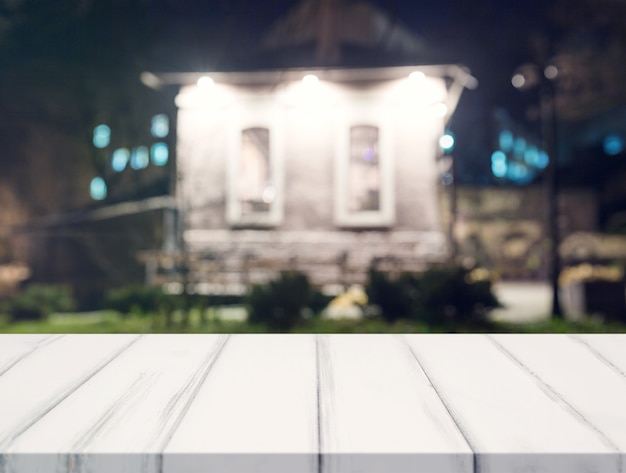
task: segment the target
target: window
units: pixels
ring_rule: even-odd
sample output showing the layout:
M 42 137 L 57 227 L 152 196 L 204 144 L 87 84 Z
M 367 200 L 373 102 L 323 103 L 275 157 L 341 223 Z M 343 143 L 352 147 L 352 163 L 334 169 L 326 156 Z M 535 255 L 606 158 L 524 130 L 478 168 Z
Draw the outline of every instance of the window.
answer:
M 271 181 L 269 128 L 256 127 L 243 130 L 241 136 L 240 167 L 238 177 L 238 198 L 242 216 L 258 213 L 266 213 L 270 211 L 275 195 L 275 191 Z
M 242 108 L 231 115 L 231 144 L 229 148 L 229 188 L 227 206 L 227 221 L 234 226 L 258 226 L 265 227 L 279 225 L 283 220 L 282 171 L 281 110 L 269 102 L 262 100 L 243 104 Z
M 390 121 L 384 107 L 371 102 L 354 105 L 338 114 L 336 126 L 337 134 L 335 192 L 335 223 L 341 227 L 383 227 L 392 225 L 395 220 L 393 178 L 393 149 L 390 142 Z
M 378 128 L 374 126 L 353 126 L 350 130 L 350 152 L 348 192 L 349 197 L 348 204 L 348 212 L 380 211 L 380 191 L 381 181 L 378 145 Z

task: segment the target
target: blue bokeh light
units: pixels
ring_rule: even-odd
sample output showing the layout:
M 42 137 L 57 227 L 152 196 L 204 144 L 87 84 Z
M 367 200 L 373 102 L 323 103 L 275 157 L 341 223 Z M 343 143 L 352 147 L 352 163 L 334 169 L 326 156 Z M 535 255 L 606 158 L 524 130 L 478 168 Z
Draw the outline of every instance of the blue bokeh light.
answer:
M 548 154 L 544 151 L 540 151 L 538 155 L 537 167 L 541 169 L 545 169 L 548 166 L 549 162 L 549 158 Z
M 607 155 L 614 156 L 619 154 L 624 151 L 624 141 L 622 137 L 616 134 L 612 134 L 605 137 L 603 141 L 603 147 L 604 151 Z
M 163 114 L 159 114 L 152 117 L 151 128 L 151 133 L 153 137 L 160 138 L 165 138 L 169 133 L 169 119 L 167 115 Z
M 110 144 L 111 132 L 110 128 L 104 124 L 100 124 L 94 128 L 93 133 L 93 144 L 95 147 L 100 149 L 105 148 Z
M 106 198 L 107 194 L 107 187 L 105 181 L 100 177 L 96 177 L 91 180 L 90 187 L 90 194 L 93 200 L 102 200 Z
M 132 150 L 130 161 L 130 164 L 133 169 L 138 170 L 143 169 L 147 167 L 150 161 L 149 152 L 148 148 L 144 146 L 141 146 Z
M 526 144 L 527 146 L 526 140 L 523 138 L 516 138 L 513 145 L 513 153 L 517 156 L 521 157 L 524 155 L 526 148 Z
M 507 174 L 508 167 L 506 154 L 502 151 L 498 150 L 493 153 L 491 157 L 491 167 L 493 175 L 500 178 L 505 177 Z
M 169 157 L 169 150 L 167 144 L 162 142 L 159 142 L 152 145 L 151 150 L 151 155 L 152 163 L 157 166 L 163 166 L 167 164 Z
M 440 137 L 439 142 L 440 147 L 441 147 L 444 152 L 449 152 L 453 150 L 455 146 L 455 138 L 454 134 L 450 131 L 448 130 Z
M 121 172 L 125 169 L 130 158 L 130 153 L 128 149 L 124 148 L 119 148 L 114 151 L 112 157 L 111 164 L 113 170 L 117 172 Z
M 513 147 L 514 140 L 513 133 L 508 130 L 502 130 L 499 135 L 499 147 L 502 151 L 507 152 L 511 151 Z
M 540 159 L 539 154 L 539 150 L 534 146 L 530 146 L 525 149 L 524 154 L 524 160 L 527 165 L 534 167 L 539 167 L 538 164 Z

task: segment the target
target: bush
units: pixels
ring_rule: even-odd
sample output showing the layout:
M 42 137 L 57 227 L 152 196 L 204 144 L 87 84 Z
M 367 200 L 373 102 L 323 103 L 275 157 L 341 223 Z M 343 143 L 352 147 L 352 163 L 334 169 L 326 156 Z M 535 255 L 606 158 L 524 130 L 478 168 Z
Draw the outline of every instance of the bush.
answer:
M 473 278 L 473 272 L 460 266 L 443 266 L 431 268 L 420 274 L 404 273 L 394 278 L 380 271 L 370 270 L 368 283 L 366 290 L 370 304 L 380 307 L 384 320 L 391 323 L 399 319 L 411 318 L 424 320 L 434 325 L 441 324 L 470 322 L 484 319 L 489 310 L 500 305 L 491 290 L 491 281 L 486 278 Z
M 298 272 L 281 272 L 280 277 L 276 280 L 263 285 L 257 285 L 253 286 L 247 298 L 246 303 L 249 313 L 249 322 L 264 324 L 270 329 L 280 331 L 288 331 L 303 321 L 303 311 L 307 306 L 311 292 L 310 284 L 306 275 Z
M 491 281 L 487 279 L 474 279 L 470 270 L 459 266 L 444 266 L 430 269 L 423 273 L 420 278 L 421 294 L 421 300 L 427 321 L 433 323 L 463 323 L 484 320 L 489 310 L 500 306 L 491 289 Z
M 122 314 L 144 315 L 153 314 L 163 309 L 167 306 L 174 306 L 174 299 L 177 296 L 169 296 L 164 293 L 160 287 L 142 286 L 130 286 L 112 290 L 107 293 L 105 304 L 106 308 L 114 310 Z
M 51 314 L 55 312 L 66 312 L 74 310 L 76 304 L 72 293 L 72 289 L 68 286 L 60 285 L 31 284 L 19 293 L 8 300 L 5 306 L 5 310 L 10 316 L 13 321 L 22 320 L 44 320 Z
M 390 323 L 402 318 L 408 318 L 415 312 L 419 305 L 419 290 L 417 277 L 411 274 L 405 273 L 394 279 L 384 272 L 370 269 L 366 291 L 368 298 L 368 303 L 379 307 L 385 320 Z

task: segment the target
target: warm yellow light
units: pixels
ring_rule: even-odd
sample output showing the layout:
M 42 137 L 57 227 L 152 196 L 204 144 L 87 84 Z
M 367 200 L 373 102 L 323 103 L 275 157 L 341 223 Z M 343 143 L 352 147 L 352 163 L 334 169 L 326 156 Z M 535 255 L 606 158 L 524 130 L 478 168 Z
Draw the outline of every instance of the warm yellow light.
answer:
M 200 88 L 207 88 L 213 85 L 214 83 L 213 79 L 207 76 L 203 76 L 198 79 L 197 84 Z

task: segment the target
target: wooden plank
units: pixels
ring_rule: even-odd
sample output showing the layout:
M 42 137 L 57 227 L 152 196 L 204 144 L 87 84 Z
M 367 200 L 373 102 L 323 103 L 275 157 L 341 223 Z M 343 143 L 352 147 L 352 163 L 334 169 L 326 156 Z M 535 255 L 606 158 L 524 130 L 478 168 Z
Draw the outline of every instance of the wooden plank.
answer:
M 492 472 L 530 471 L 537 472 L 620 472 L 620 457 L 599 433 L 572 413 L 562 401 L 544 389 L 536 379 L 504 353 L 485 335 L 407 335 L 406 339 L 430 380 L 453 416 L 475 453 L 475 471 Z M 537 335 L 525 335 L 525 342 L 531 347 L 536 346 Z
M 318 449 L 315 340 L 313 335 L 264 335 L 233 335 L 211 375 L 199 392 L 164 451 L 163 468 L 164 473 L 259 472 L 316 472 Z
M 4 334 L 0 334 L 0 376 L 12 368 L 28 356 L 40 348 L 61 338 L 63 335 L 31 334 L 18 334 L 14 335 Z
M 228 336 L 217 335 L 146 335 L 113 361 L 19 437 L 10 445 L 6 462 L 17 471 L 55 471 L 59 468 L 74 472 L 103 473 L 133 471 L 145 473 L 161 471 L 160 454 L 197 391 L 208 375 Z
M 608 364 L 594 354 L 594 352 L 568 335 L 554 335 L 534 336 L 531 344 L 525 335 L 508 334 L 491 336 L 501 349 L 532 375 L 542 386 L 584 424 L 595 430 L 600 438 L 616 452 L 622 452 L 622 462 L 626 461 L 626 407 L 624 403 L 626 399 L 626 379 Z M 626 361 L 623 357 L 621 363 Z
M 13 440 L 26 431 L 52 409 L 75 391 L 129 346 L 138 339 L 138 335 L 121 335 L 111 338 L 107 335 L 76 335 L 61 338 L 38 349 L 0 376 L 0 448 L 5 449 Z
M 600 359 L 623 377 L 626 378 L 626 336 L 621 334 L 576 334 L 571 337 L 580 343 L 582 343 Z
M 321 335 L 318 344 L 319 364 L 323 373 L 321 391 L 322 422 L 321 437 L 323 472 L 378 472 L 383 473 L 397 471 L 428 472 L 471 472 L 473 468 L 473 454 L 455 423 L 403 340 L 391 335 Z

